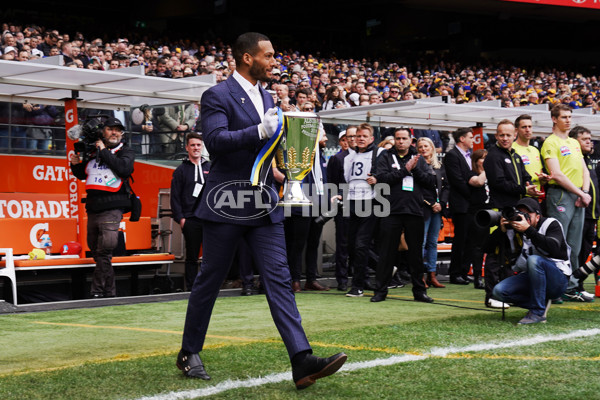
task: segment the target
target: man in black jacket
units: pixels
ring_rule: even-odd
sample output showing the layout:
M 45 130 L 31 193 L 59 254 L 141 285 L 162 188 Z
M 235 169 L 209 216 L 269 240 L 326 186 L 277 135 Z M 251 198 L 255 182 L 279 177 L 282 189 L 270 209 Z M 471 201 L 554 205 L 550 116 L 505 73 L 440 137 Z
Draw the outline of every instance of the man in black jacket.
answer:
M 199 202 L 203 186 L 210 168 L 210 163 L 202 160 L 202 150 L 203 144 L 201 134 L 194 132 L 189 132 L 186 137 L 186 150 L 188 154 L 188 159 L 184 160 L 174 172 L 172 177 L 170 202 L 173 218 L 180 226 L 185 239 L 186 254 L 185 267 L 185 282 L 187 290 L 190 292 L 198 271 L 198 258 L 202 240 L 202 221 L 193 214 Z
M 379 231 L 379 260 L 377 266 L 375 295 L 371 298 L 371 302 L 385 301 L 402 231 L 408 247 L 408 263 L 410 270 L 414 300 L 429 303 L 434 302 L 426 293 L 425 284 L 423 279 L 424 269 L 422 253 L 424 236 L 423 199 L 422 187 L 428 187 L 432 188 L 436 186 L 435 176 L 427 173 L 425 160 L 415 153 L 415 149 L 411 146 L 412 138 L 407 128 L 398 128 L 394 134 L 394 147 L 385 152 L 378 158 L 377 167 L 377 181 L 390 186 L 390 194 L 385 196 L 390 201 L 390 214 L 381 220 Z
M 133 172 L 135 155 L 133 150 L 128 147 L 122 142 L 124 125 L 116 118 L 110 117 L 104 122 L 102 130 L 102 139 L 96 140 L 97 156 L 91 158 L 87 163 L 83 163 L 78 155 L 74 153 L 70 158 L 72 174 L 79 179 L 86 181 L 86 211 L 88 215 L 87 232 L 87 242 L 96 263 L 92 281 L 91 294 L 93 298 L 112 297 L 116 296 L 115 277 L 111 262 L 113 251 L 117 247 L 119 226 L 124 212 L 129 211 L 131 204 L 128 179 Z
M 532 178 L 526 170 L 521 158 L 512 148 L 515 137 L 515 126 L 511 121 L 504 119 L 498 124 L 495 136 L 497 145 L 491 146 L 483 164 L 487 179 L 490 192 L 490 199 L 492 203 L 492 207 L 499 209 L 509 206 L 514 206 L 520 199 L 526 195 L 533 197 L 537 197 L 542 194 L 536 188 L 536 186 L 530 183 Z
M 512 268 L 518 274 L 511 276 L 497 284 L 493 291 L 493 297 L 506 303 L 513 303 L 518 306 L 529 310 L 526 316 L 520 320 L 518 324 L 546 323 L 546 313 L 551 299 L 559 297 L 566 291 L 571 269 L 569 261 L 569 249 L 560 222 L 553 218 L 546 218 L 541 215 L 541 210 L 537 200 L 530 198 L 524 198 L 517 203 L 516 207 L 521 214 L 519 220 L 510 222 L 503 218 L 498 229 L 492 237 L 502 241 L 509 231 L 507 229 L 508 224 L 518 234 L 522 235 L 523 243 L 520 253 Z

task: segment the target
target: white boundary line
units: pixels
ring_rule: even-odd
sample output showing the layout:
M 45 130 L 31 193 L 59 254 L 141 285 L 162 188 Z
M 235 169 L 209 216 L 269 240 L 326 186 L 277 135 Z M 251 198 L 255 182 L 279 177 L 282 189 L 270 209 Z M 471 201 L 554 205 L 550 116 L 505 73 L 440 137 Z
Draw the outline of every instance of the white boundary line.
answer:
M 578 330 L 563 334 L 553 335 L 539 335 L 506 343 L 484 343 L 461 347 L 434 348 L 428 353 L 421 355 L 403 355 L 345 364 L 339 371 L 351 371 L 382 366 L 388 366 L 402 363 L 422 360 L 432 357 L 444 357 L 451 354 L 528 346 L 545 343 L 600 335 L 600 329 L 590 329 L 586 330 Z M 214 386 L 198 389 L 167 393 L 136 399 L 139 400 L 170 400 L 191 399 L 208 396 L 234 389 L 253 387 L 292 380 L 292 372 L 285 372 L 244 380 L 226 380 Z

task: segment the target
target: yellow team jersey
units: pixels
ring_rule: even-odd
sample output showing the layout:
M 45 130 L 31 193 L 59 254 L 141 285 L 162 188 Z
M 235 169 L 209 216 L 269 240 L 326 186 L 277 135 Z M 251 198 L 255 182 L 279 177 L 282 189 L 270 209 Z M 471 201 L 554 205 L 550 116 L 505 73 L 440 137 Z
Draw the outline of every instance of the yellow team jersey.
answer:
M 542 163 L 539 150 L 533 146 L 525 146 L 519 145 L 516 141 L 512 143 L 512 147 L 516 153 L 520 156 L 527 172 L 531 177 L 531 183 L 536 185 L 538 191 L 541 187 L 537 173 L 542 173 Z
M 544 142 L 541 153 L 544 160 L 552 158 L 558 160 L 561 171 L 575 186 L 581 188 L 583 184 L 583 157 L 580 146 L 578 141 L 572 138 L 563 139 L 552 133 Z M 557 184 L 556 180 L 551 180 L 549 184 Z

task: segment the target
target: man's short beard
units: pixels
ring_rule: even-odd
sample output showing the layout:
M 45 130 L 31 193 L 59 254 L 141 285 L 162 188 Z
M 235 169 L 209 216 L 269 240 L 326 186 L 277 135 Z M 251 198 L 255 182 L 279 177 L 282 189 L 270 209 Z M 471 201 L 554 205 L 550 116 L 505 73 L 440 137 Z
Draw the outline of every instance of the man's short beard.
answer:
M 265 82 L 266 82 L 270 79 L 267 76 L 265 71 L 259 66 L 255 63 L 253 63 L 249 70 L 249 75 L 253 78 L 260 81 Z

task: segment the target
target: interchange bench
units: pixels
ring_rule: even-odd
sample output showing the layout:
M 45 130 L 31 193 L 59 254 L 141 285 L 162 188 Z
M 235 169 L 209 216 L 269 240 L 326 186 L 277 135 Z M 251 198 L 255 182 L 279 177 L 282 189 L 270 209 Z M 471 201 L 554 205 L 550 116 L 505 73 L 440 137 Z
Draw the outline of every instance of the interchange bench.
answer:
M 13 297 L 13 304 L 17 306 L 17 285 L 16 272 L 23 271 L 58 270 L 68 270 L 72 271 L 79 270 L 83 272 L 86 268 L 91 269 L 95 267 L 95 263 L 93 258 L 52 258 L 39 260 L 19 259 L 15 259 L 12 248 L 0 248 L 0 253 L 5 255 L 3 261 L 0 261 L 0 277 L 6 277 L 11 281 Z M 156 266 L 173 264 L 175 256 L 171 254 L 159 253 L 161 254 L 139 254 L 128 256 L 121 256 L 113 257 L 112 264 L 114 268 L 123 267 L 133 267 L 138 266 L 142 267 L 156 265 Z M 137 283 L 137 271 L 132 269 L 132 285 Z

